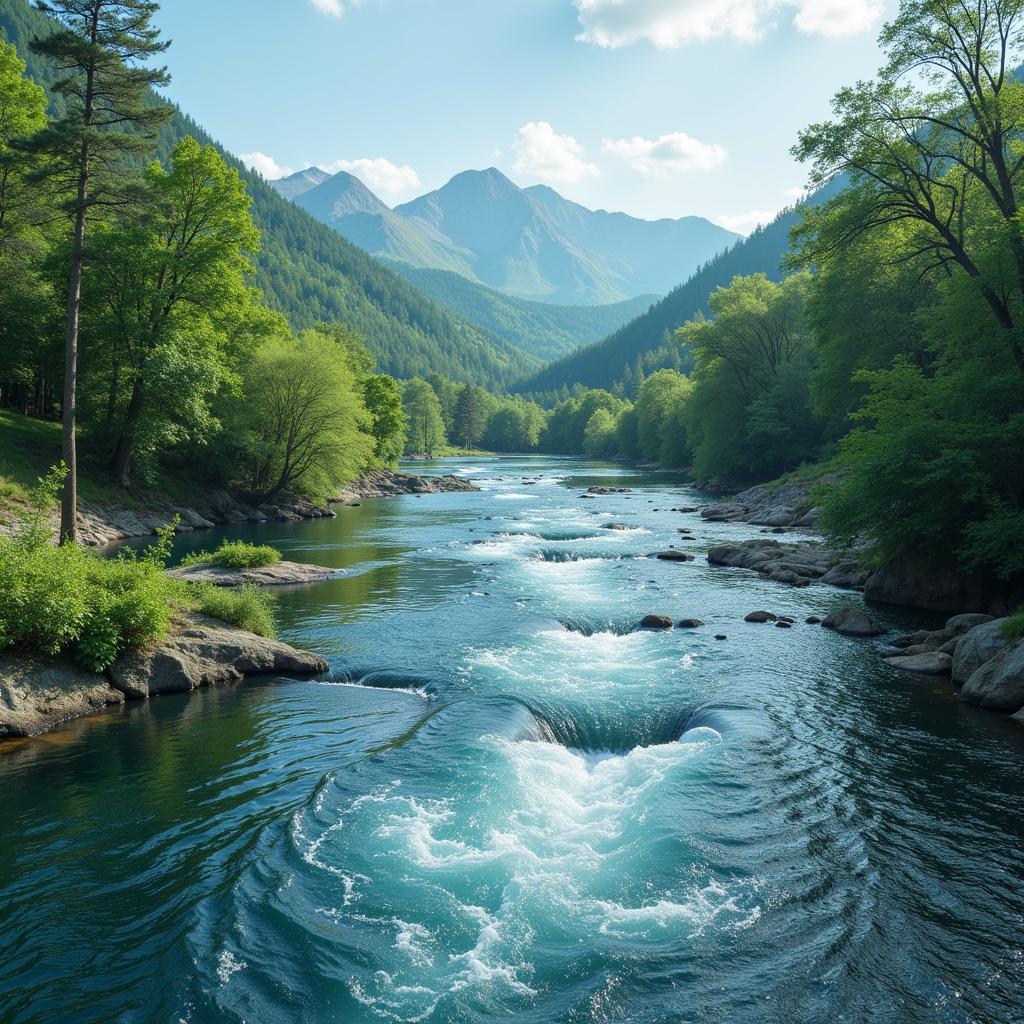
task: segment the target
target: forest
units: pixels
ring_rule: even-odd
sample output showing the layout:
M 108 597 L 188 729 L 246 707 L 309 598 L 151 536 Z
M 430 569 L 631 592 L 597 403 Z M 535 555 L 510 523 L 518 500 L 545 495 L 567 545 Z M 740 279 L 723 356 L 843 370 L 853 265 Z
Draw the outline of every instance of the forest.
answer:
M 441 454 L 450 448 L 571 453 L 684 468 L 725 490 L 791 473 L 834 481 L 820 496 L 830 536 L 882 559 L 905 549 L 1009 578 L 1024 571 L 1024 250 L 1019 208 L 1024 89 L 1015 70 L 1021 56 L 1020 10 L 1009 2 L 964 8 L 931 2 L 905 5 L 880 38 L 886 60 L 875 78 L 837 93 L 831 119 L 805 128 L 792 151 L 808 168 L 810 199 L 718 257 L 648 311 L 604 340 L 535 372 L 530 355 L 424 299 L 409 284 L 288 204 L 256 175 L 247 175 L 180 112 L 153 98 L 165 79 L 149 60 L 165 46 L 145 24 L 108 26 L 95 96 L 83 93 L 83 41 L 67 26 L 37 40 L 45 16 L 13 4 L 3 26 L 22 45 L 0 44 L 0 336 L 0 403 L 25 415 L 65 419 L 65 463 L 77 471 L 66 443 L 69 404 L 82 440 L 84 472 L 108 476 L 119 487 L 172 481 L 200 458 L 205 479 L 265 498 L 285 491 L 326 498 L 345 480 L 407 454 Z M 77 344 L 72 393 L 65 365 L 72 331 Z M 81 151 L 91 146 L 91 171 L 83 194 Z M 77 279 L 80 296 L 72 326 L 67 295 Z M 124 4 L 141 18 L 153 5 Z

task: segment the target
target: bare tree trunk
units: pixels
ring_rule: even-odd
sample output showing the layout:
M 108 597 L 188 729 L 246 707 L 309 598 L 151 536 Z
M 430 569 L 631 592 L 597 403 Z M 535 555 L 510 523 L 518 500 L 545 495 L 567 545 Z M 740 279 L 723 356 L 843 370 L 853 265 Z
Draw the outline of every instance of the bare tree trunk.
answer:
M 76 214 L 71 272 L 68 289 L 64 387 L 62 408 L 63 426 L 62 456 L 66 470 L 62 495 L 59 539 L 61 544 L 77 543 L 77 462 L 76 427 L 77 364 L 82 270 L 84 258 L 84 244 L 89 175 L 89 159 L 88 144 L 83 142 L 78 191 L 78 206 Z

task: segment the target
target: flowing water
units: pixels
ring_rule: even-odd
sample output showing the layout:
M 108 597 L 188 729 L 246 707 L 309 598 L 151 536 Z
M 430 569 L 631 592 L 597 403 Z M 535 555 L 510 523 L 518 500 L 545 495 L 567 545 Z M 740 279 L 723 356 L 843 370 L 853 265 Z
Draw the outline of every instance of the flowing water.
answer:
M 0 1021 L 21 1022 L 522 1022 L 999 1022 L 1024 1020 L 1024 729 L 959 705 L 948 683 L 900 676 L 880 662 L 876 642 L 842 638 L 802 621 L 852 597 L 827 587 L 790 590 L 743 571 L 709 567 L 702 556 L 712 542 L 758 535 L 757 527 L 707 524 L 670 508 L 702 500 L 674 477 L 568 460 L 511 458 L 426 466 L 471 477 L 484 491 L 365 502 L 332 520 L 217 531 L 278 544 L 290 558 L 347 568 L 344 578 L 279 594 L 283 638 L 329 656 L 332 672 L 321 681 L 258 680 L 129 706 L 0 750 Z M 632 631 L 650 612 L 704 619 L 699 630 Z M 798 619 L 791 631 L 743 623 L 743 614 L 761 607 Z M 656 561 L 645 556 L 672 543 L 699 556 L 690 564 Z M 630 485 L 631 493 L 581 499 L 591 483 Z M 216 542 L 214 534 L 179 537 L 177 553 Z M 894 629 L 922 621 L 887 617 Z

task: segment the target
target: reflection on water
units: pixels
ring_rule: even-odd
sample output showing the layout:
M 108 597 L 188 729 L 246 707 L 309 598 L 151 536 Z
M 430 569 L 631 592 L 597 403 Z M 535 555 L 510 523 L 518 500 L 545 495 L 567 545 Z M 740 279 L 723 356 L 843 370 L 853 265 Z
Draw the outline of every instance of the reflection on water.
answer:
M 283 636 L 328 655 L 331 673 L 319 683 L 265 679 L 153 701 L 71 723 L 46 737 L 0 747 L 5 832 L 0 837 L 0 1022 L 431 1021 L 618 1022 L 1016 1021 L 1024 998 L 1024 730 L 960 705 L 944 682 L 901 677 L 880 663 L 873 646 L 801 624 L 839 599 L 828 587 L 787 590 L 745 572 L 647 558 L 671 542 L 700 554 L 718 540 L 758 534 L 756 528 L 708 524 L 668 509 L 701 502 L 676 476 L 541 457 L 420 464 L 416 472 L 461 472 L 484 492 L 367 501 L 332 520 L 233 528 L 178 537 L 177 556 L 231 535 L 278 544 L 289 558 L 349 570 L 344 578 L 277 593 Z M 651 612 L 705 620 L 702 630 L 633 632 L 640 617 Z M 800 625 L 788 632 L 742 622 L 755 606 L 793 615 Z M 581 500 L 589 485 L 632 486 L 632 492 Z

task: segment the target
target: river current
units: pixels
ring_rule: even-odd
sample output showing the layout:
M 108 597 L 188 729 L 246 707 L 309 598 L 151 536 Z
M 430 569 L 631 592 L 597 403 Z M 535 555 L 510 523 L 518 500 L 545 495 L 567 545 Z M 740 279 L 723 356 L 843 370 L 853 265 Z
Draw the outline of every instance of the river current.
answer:
M 288 558 L 348 569 L 344 578 L 278 593 L 281 638 L 329 657 L 332 671 L 321 681 L 264 679 L 157 700 L 71 723 L 44 737 L 0 746 L 0 1021 L 11 1024 L 482 1022 L 646 1024 L 800 1022 L 1022 1022 L 1024 1017 L 1024 729 L 999 717 L 960 706 L 947 681 L 908 678 L 883 665 L 875 641 L 847 639 L 803 622 L 857 596 L 822 586 L 791 590 L 745 571 L 710 567 L 702 556 L 713 543 L 761 535 L 757 527 L 711 524 L 672 509 L 707 501 L 674 476 L 567 459 L 511 457 L 419 465 L 418 472 L 459 472 L 483 491 L 367 501 L 332 520 L 233 528 L 178 537 L 176 556 L 230 535 L 277 544 Z M 634 631 L 646 613 L 704 619 L 697 630 Z M 746 623 L 742 616 L 759 607 L 796 618 L 793 630 Z M 678 564 L 647 557 L 673 543 L 698 559 Z M 590 484 L 630 486 L 631 492 L 583 499 Z M 894 613 L 880 617 L 895 630 L 930 622 Z

